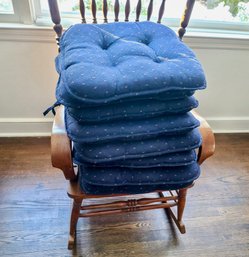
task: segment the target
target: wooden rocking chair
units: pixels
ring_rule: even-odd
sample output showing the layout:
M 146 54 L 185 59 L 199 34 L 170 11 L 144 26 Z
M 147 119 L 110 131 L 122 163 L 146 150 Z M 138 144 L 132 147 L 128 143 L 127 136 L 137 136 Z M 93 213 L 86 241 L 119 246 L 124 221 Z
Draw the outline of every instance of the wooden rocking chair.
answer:
M 62 170 L 66 179 L 69 180 L 68 196 L 73 199 L 73 204 L 71 216 L 68 248 L 72 249 L 75 243 L 76 227 L 78 218 L 83 217 L 89 217 L 99 215 L 115 214 L 128 212 L 157 209 L 162 208 L 166 210 L 177 226 L 181 233 L 185 233 L 185 227 L 182 221 L 183 213 L 185 205 L 187 191 L 191 186 L 174 191 L 167 191 L 167 196 L 162 191 L 157 191 L 159 198 L 151 198 L 133 199 L 125 201 L 118 201 L 102 204 L 86 205 L 82 205 L 83 200 L 93 198 L 110 198 L 122 195 L 91 195 L 83 193 L 80 188 L 76 169 L 73 163 L 72 156 L 72 143 L 67 134 L 64 121 L 64 107 L 60 106 L 56 112 L 52 131 L 51 142 L 51 154 L 53 166 Z M 202 143 L 198 153 L 198 163 L 201 164 L 214 153 L 215 143 L 213 132 L 207 122 L 200 116 L 196 113 L 192 112 L 196 118 L 200 121 L 201 125 L 199 129 L 202 136 Z M 55 24 L 54 29 L 57 35 L 57 42 L 59 47 L 59 40 L 62 34 L 62 26 L 60 23 L 60 17 L 58 5 L 56 0 L 48 0 L 52 19 Z M 179 31 L 179 37 L 182 38 L 186 30 L 195 1 L 188 0 L 186 6 Z M 84 1 L 80 0 L 79 3 L 82 19 L 82 23 L 86 23 L 85 10 Z M 165 0 L 163 0 L 159 9 L 158 22 L 160 23 L 164 13 L 165 4 Z M 116 0 L 114 7 L 115 21 L 119 22 L 119 1 Z M 93 23 L 97 23 L 96 12 L 96 2 L 93 0 L 91 8 L 92 9 Z M 127 0 L 125 8 L 125 21 L 129 21 L 130 5 L 130 1 Z M 141 0 L 138 0 L 136 8 L 136 21 L 139 21 L 141 10 Z M 150 20 L 152 14 L 153 4 L 153 0 L 150 0 L 147 12 L 147 19 Z M 107 22 L 107 1 L 103 0 L 103 7 L 104 22 Z M 177 206 L 177 214 L 175 215 L 171 208 Z

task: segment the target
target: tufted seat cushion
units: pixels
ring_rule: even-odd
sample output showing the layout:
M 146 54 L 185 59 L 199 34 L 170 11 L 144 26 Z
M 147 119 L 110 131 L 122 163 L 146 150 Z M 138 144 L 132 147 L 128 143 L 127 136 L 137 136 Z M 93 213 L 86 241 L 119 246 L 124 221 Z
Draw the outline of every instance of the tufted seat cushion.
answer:
M 157 136 L 153 138 L 124 141 L 122 140 L 117 140 L 109 141 L 108 143 L 104 142 L 100 143 L 95 142 L 93 143 L 84 143 L 74 142 L 74 150 L 75 151 L 81 154 L 81 159 L 87 162 L 93 163 L 97 163 L 110 162 L 120 160 L 125 160 L 148 157 L 162 155 L 168 153 L 175 153 L 195 149 L 199 147 L 201 142 L 201 138 L 198 129 L 195 129 L 191 131 L 183 134 L 173 136 L 171 135 L 165 135 Z
M 121 23 L 113 23 L 96 25 L 90 24 L 77 24 L 68 29 L 63 35 L 60 41 L 60 47 L 61 51 L 56 60 L 56 64 L 57 70 L 60 76 L 56 92 L 57 99 L 66 106 L 74 107 L 78 108 L 91 105 L 91 106 L 109 103 L 122 99 L 136 99 L 136 97 L 146 98 L 169 92 L 175 97 L 179 94 L 179 96 L 187 95 L 198 89 L 202 89 L 206 87 L 205 77 L 201 66 L 194 54 L 184 43 L 179 40 L 174 31 L 165 26 L 151 22 L 137 22 Z
M 79 168 L 79 175 L 81 188 L 85 193 L 92 194 L 110 194 L 127 193 L 131 194 L 152 192 L 156 190 L 174 190 L 185 187 L 191 184 L 194 180 L 198 178 L 200 174 L 200 169 L 198 164 L 194 163 L 194 164 L 179 167 L 157 168 L 138 169 L 128 168 L 98 168 L 85 165 L 81 165 Z
M 190 131 L 199 126 L 199 121 L 190 113 L 181 114 L 175 115 L 164 115 L 148 119 L 135 120 L 127 121 L 123 120 L 115 121 L 111 121 L 103 123 L 92 123 L 80 122 L 75 119 L 66 113 L 65 114 L 66 127 L 68 135 L 72 141 L 79 143 L 95 143 L 112 142 L 116 140 L 128 141 L 151 138 L 162 135 L 173 135 L 182 134 L 186 132 Z
M 185 97 L 181 99 L 173 99 L 169 100 L 147 99 L 131 101 L 121 101 L 117 103 L 99 106 L 93 107 L 78 108 L 74 108 L 68 107 L 67 110 L 68 113 L 77 120 L 83 122 L 103 122 L 113 120 L 120 120 L 118 119 L 126 120 L 139 119 L 144 118 L 148 118 L 158 116 L 164 114 L 172 114 L 185 113 L 198 106 L 198 101 L 192 96 L 190 97 Z
M 113 161 L 93 163 L 88 163 L 90 166 L 90 164 L 94 167 L 120 167 L 137 168 L 160 167 L 171 167 L 187 165 L 191 164 L 196 162 L 197 158 L 197 156 L 195 150 L 189 150 L 187 151 L 183 151 L 175 153 L 168 153 L 156 156 L 142 157 L 135 158 L 131 159 L 124 159 Z M 82 152 L 74 151 L 74 161 L 75 163 L 80 165 L 83 163 L 87 164 L 87 163 L 81 153 Z

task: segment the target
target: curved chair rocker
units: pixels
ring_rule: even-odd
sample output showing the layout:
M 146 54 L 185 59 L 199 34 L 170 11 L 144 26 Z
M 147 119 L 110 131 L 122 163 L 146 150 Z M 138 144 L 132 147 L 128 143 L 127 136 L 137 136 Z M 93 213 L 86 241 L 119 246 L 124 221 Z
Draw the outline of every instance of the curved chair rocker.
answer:
M 181 233 L 185 233 L 185 227 L 182 220 L 186 199 L 187 190 L 193 186 L 193 182 L 178 188 L 167 190 L 158 189 L 151 192 L 158 192 L 159 198 L 151 198 L 133 199 L 125 201 L 117 201 L 104 204 L 86 205 L 82 205 L 83 199 L 96 198 L 108 198 L 120 196 L 127 196 L 131 193 L 94 194 L 85 193 L 80 185 L 80 181 L 77 169 L 74 164 L 72 147 L 73 145 L 71 138 L 68 134 L 67 128 L 65 122 L 65 108 L 62 104 L 57 110 L 54 121 L 51 139 L 51 145 L 52 165 L 62 170 L 66 179 L 69 180 L 68 196 L 73 199 L 73 204 L 70 225 L 70 232 L 68 244 L 68 248 L 72 249 L 75 243 L 76 229 L 77 222 L 79 217 L 89 217 L 99 215 L 113 214 L 162 208 L 166 210 L 175 223 Z M 196 113 L 192 111 L 193 116 L 200 122 L 199 130 L 202 137 L 202 142 L 199 147 L 196 162 L 200 165 L 209 157 L 214 153 L 215 144 L 213 132 L 207 122 Z M 48 0 L 52 19 L 55 24 L 54 29 L 57 35 L 57 43 L 60 48 L 60 40 L 62 33 L 62 27 L 60 23 L 60 16 L 57 1 L 53 0 Z M 194 0 L 188 0 L 186 6 L 179 31 L 178 32 L 181 40 L 189 21 L 194 4 Z M 86 23 L 85 10 L 84 1 L 80 0 L 79 2 L 82 19 L 82 23 Z M 130 2 L 131 1 L 127 0 L 125 8 L 125 20 L 129 25 Z M 165 0 L 163 0 L 160 6 L 158 18 L 158 23 L 160 23 L 164 13 Z M 93 0 L 91 6 L 93 19 L 93 23 L 97 23 L 96 12 L 96 2 Z M 119 1 L 116 0 L 114 8 L 115 16 L 115 22 L 119 22 Z M 139 0 L 136 7 L 136 22 L 139 21 L 141 10 L 141 0 Z M 147 21 L 151 18 L 153 6 L 153 0 L 150 0 L 147 12 Z M 103 1 L 103 8 L 104 22 L 107 23 L 107 12 L 108 10 L 107 1 Z M 170 207 L 176 206 L 177 211 L 176 216 Z M 144 194 L 149 192 L 140 192 Z

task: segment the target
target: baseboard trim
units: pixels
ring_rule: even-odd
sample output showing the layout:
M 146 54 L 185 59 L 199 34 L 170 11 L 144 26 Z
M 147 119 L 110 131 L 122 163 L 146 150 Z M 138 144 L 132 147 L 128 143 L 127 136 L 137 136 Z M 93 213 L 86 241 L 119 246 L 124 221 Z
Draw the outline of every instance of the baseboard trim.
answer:
M 26 133 L 0 133 L 0 137 L 49 137 L 51 136 L 51 132 L 46 132 L 48 133 L 44 132 L 41 133 L 37 132 L 28 132 Z
M 242 134 L 249 133 L 249 130 L 213 130 L 214 134 Z
M 0 137 L 46 137 L 51 135 L 52 124 L 53 122 L 53 118 L 0 118 Z M 249 117 L 206 117 L 206 119 L 212 128 L 215 133 L 249 133 Z
M 53 122 L 53 118 L 0 118 L 0 137 L 39 137 L 50 136 Z
M 249 133 L 249 117 L 206 117 L 207 122 L 209 123 L 215 133 Z

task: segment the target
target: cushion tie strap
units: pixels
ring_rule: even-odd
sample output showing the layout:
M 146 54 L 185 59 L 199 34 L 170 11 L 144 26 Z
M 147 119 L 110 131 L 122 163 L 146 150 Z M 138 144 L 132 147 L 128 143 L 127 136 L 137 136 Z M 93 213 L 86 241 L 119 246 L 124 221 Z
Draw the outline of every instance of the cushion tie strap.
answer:
M 54 116 L 56 114 L 55 109 L 56 107 L 61 105 L 61 103 L 57 101 L 55 103 L 43 112 L 44 117 L 45 116 L 46 116 L 51 110 Z

